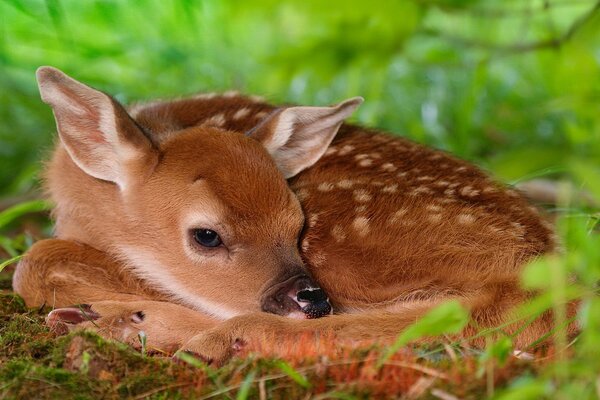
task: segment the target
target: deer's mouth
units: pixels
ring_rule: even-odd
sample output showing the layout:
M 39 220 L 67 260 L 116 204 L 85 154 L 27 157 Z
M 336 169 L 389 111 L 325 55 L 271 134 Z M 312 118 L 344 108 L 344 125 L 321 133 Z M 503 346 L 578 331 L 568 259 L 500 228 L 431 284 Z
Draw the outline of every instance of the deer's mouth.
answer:
M 331 314 L 333 309 L 324 290 L 317 286 L 306 275 L 299 275 L 288 279 L 281 283 L 275 285 L 267 290 L 261 301 L 261 306 L 263 311 L 293 318 L 308 319 L 319 318 Z

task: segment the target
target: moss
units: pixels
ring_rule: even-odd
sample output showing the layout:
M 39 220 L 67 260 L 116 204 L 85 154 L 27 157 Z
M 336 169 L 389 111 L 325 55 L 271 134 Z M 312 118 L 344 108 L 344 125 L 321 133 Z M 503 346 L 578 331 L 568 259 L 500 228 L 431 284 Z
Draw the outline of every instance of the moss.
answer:
M 0 292 L 0 316 L 4 317 L 16 313 L 25 313 L 28 311 L 22 298 L 16 294 L 10 293 L 4 293 Z

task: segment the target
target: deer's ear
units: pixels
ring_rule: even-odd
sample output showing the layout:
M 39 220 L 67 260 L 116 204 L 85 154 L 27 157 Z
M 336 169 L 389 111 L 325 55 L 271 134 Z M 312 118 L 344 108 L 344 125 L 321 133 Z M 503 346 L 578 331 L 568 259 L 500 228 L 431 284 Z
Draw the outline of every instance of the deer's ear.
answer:
M 96 178 L 116 183 L 122 190 L 143 173 L 143 169 L 154 167 L 157 159 L 157 152 L 152 144 L 119 103 L 107 95 L 76 81 L 57 69 L 50 67 L 40 67 L 36 73 L 42 100 L 51 106 L 53 110 L 60 138 L 72 160 L 86 173 Z
M 317 162 L 325 152 L 345 119 L 350 116 L 353 112 L 364 100 L 360 97 L 356 97 L 344 101 L 335 106 L 327 107 L 307 107 L 303 106 L 286 108 L 275 113 L 250 133 L 250 136 L 261 142 L 274 159 L 286 179 L 292 177 Z

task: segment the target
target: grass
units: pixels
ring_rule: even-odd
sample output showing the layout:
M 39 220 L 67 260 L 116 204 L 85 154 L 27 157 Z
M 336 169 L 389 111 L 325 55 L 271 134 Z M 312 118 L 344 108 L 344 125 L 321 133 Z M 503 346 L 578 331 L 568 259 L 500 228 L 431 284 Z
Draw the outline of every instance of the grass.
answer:
M 390 396 L 412 390 L 415 394 L 432 390 L 442 393 L 453 393 L 461 397 L 480 398 L 488 389 L 489 377 L 482 373 L 480 357 L 476 351 L 462 348 L 463 355 L 450 348 L 409 348 L 385 358 L 380 357 L 385 350 L 374 344 L 357 348 L 328 346 L 325 341 L 315 346 L 313 342 L 296 343 L 283 360 L 268 354 L 243 356 L 236 359 L 219 369 L 204 366 L 193 358 L 178 364 L 161 357 L 147 357 L 119 343 L 107 342 L 91 333 L 78 332 L 56 339 L 42 324 L 45 310 L 27 310 L 20 299 L 13 295 L 3 295 L 0 359 L 2 363 L 0 370 L 0 393 L 6 398 L 215 398 L 304 398 L 308 396 L 319 398 L 367 398 L 371 396 Z M 494 370 L 492 378 L 494 385 L 503 384 L 517 371 L 522 374 L 536 372 L 540 364 L 513 358 Z
M 581 399 L 600 398 L 600 299 L 597 292 L 600 279 L 600 112 L 600 3 L 593 0 L 502 1 L 482 0 L 372 1 L 368 3 L 338 0 L 301 2 L 260 0 L 242 2 L 207 0 L 140 1 L 0 0 L 0 296 L 0 399 L 23 398 L 350 398 L 393 397 L 402 392 L 406 398 Z M 257 344 L 254 354 L 245 354 L 217 370 L 192 360 L 176 364 L 163 357 L 147 355 L 84 332 L 55 338 L 42 323 L 47 310 L 28 310 L 10 288 L 14 263 L 36 240 L 52 235 L 47 203 L 41 200 L 37 175 L 56 129 L 49 109 L 40 101 L 33 76 L 38 65 L 53 65 L 125 102 L 205 91 L 237 89 L 279 101 L 326 105 L 357 94 L 367 99 L 355 118 L 363 124 L 380 127 L 436 147 L 447 149 L 484 167 L 508 184 L 541 177 L 559 182 L 561 197 L 547 211 L 556 217 L 565 252 L 536 261 L 524 269 L 523 285 L 539 291 L 539 296 L 520 310 L 523 315 L 536 315 L 548 308 L 556 312 L 556 333 L 550 346 L 515 357 L 511 338 L 502 333 L 502 327 L 480 333 L 489 343 L 482 351 L 451 340 L 451 332 L 466 322 L 463 311 L 450 304 L 401 334 L 393 348 L 375 343 L 352 344 L 302 341 L 286 344 L 288 352 L 274 355 L 267 343 Z M 570 298 L 581 299 L 579 318 L 582 333 L 571 343 L 561 331 L 565 324 L 564 301 Z M 422 335 L 437 336 L 429 346 L 416 346 L 409 343 Z

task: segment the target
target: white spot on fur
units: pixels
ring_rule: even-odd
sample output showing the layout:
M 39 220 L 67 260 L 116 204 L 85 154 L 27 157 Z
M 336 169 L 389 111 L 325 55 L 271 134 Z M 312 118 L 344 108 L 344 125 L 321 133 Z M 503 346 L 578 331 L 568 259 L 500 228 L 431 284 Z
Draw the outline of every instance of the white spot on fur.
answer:
M 381 181 L 374 181 L 370 182 L 370 184 L 377 187 L 381 187 L 385 185 L 385 183 Z
M 372 197 L 366 190 L 360 189 L 356 189 L 353 193 L 354 200 L 358 202 L 369 202 L 372 198 Z
M 382 192 L 387 193 L 395 193 L 397 192 L 398 184 L 394 184 L 386 186 L 382 189 Z
M 354 229 L 356 230 L 359 236 L 364 236 L 369 233 L 370 228 L 369 225 L 369 219 L 365 217 L 361 216 L 355 218 L 352 224 Z
M 329 147 L 324 154 L 324 156 L 327 156 L 335 154 L 338 150 L 337 148 L 332 146 L 333 147 Z
M 438 212 L 442 210 L 442 209 L 443 208 L 438 205 L 432 204 L 428 204 L 426 208 L 431 211 Z
M 318 185 L 317 190 L 318 190 L 322 192 L 328 192 L 330 191 L 334 188 L 333 184 L 325 182 Z
M 353 157 L 357 160 L 360 160 L 365 159 L 369 157 L 368 155 L 363 153 L 364 154 L 358 154 Z
M 336 185 L 340 188 L 345 189 L 351 189 L 354 184 L 354 182 L 350 180 L 346 179 L 342 179 L 344 180 L 340 180 Z
M 407 172 L 403 171 L 404 172 L 399 172 L 396 176 L 400 178 L 404 178 L 407 174 Z
M 369 159 L 365 159 L 360 161 L 359 161 L 358 165 L 362 167 L 367 167 L 372 165 L 373 164 L 373 160 Z
M 375 159 L 379 159 L 381 158 L 381 154 L 376 152 L 369 154 L 370 157 Z
M 465 186 L 460 190 L 460 194 L 464 196 L 470 197 L 474 197 L 480 194 L 480 191 L 475 189 L 470 186 Z
M 416 178 L 417 181 L 430 181 L 434 180 L 434 178 L 430 176 L 421 176 Z
M 442 181 L 437 181 L 433 184 L 436 186 L 442 187 L 450 185 L 449 184 L 449 182 L 444 180 L 440 180 Z
M 314 228 L 316 225 L 319 219 L 319 214 L 313 214 L 309 216 L 308 221 L 308 225 L 310 228 Z
M 350 153 L 350 152 L 354 150 L 354 146 L 350 145 L 343 145 L 339 152 L 339 155 L 346 155 Z
M 407 213 L 408 210 L 404 208 L 394 212 L 388 221 L 388 224 L 394 224 L 401 220 L 403 216 Z
M 295 194 L 299 201 L 301 201 L 301 202 L 307 199 L 309 195 L 309 193 L 308 189 L 304 188 L 303 188 L 296 191 Z
M 457 219 L 458 223 L 465 225 L 471 224 L 475 221 L 475 217 L 473 215 L 469 214 L 461 214 L 457 216 Z
M 260 119 L 262 119 L 268 115 L 270 113 L 267 111 L 261 111 L 255 114 L 255 118 Z
M 213 92 L 212 92 L 208 93 L 203 93 L 197 94 L 192 97 L 192 99 L 199 99 L 206 100 L 211 99 L 219 95 L 218 94 Z
M 334 226 L 331 231 L 331 234 L 335 241 L 339 243 L 345 240 L 346 238 L 346 234 L 340 225 L 334 225 Z
M 248 116 L 251 110 L 248 108 L 242 108 L 238 110 L 232 115 L 233 120 L 239 120 L 244 118 Z
M 305 253 L 307 252 L 310 246 L 309 240 L 306 238 L 304 238 L 302 242 L 301 247 L 302 251 Z
M 387 162 L 389 163 L 384 163 L 381 167 L 382 170 L 390 172 L 393 172 L 397 170 L 397 166 L 396 168 L 392 163 Z
M 461 166 L 454 169 L 455 172 L 461 172 L 466 170 L 468 168 L 464 166 Z
M 223 113 L 219 113 L 219 114 L 214 115 L 204 120 L 201 125 L 204 126 L 210 126 L 221 127 L 225 124 L 226 120 L 224 115 Z
M 409 194 L 413 196 L 416 195 L 423 194 L 427 194 L 432 193 L 432 190 L 426 187 L 425 187 L 421 186 L 423 187 L 418 187 L 412 190 Z
M 231 98 L 239 96 L 239 92 L 234 90 L 230 90 L 225 92 L 222 94 L 222 97 L 229 98 Z
M 366 211 L 366 207 L 365 205 L 362 205 L 355 207 L 355 212 L 359 214 L 364 212 Z

